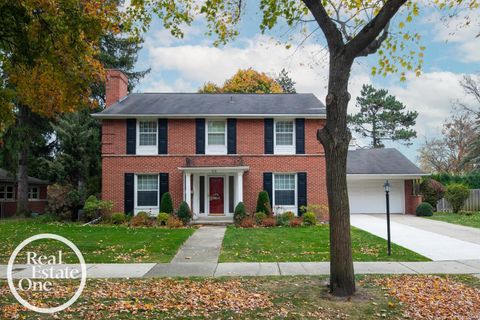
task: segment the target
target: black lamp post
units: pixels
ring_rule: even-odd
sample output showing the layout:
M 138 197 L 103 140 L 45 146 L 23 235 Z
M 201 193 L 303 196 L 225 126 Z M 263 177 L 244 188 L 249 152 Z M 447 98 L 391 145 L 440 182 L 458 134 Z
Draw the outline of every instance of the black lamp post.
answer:
M 389 199 L 390 185 L 387 179 L 384 185 L 386 199 L 386 203 L 387 223 L 387 229 L 388 249 L 388 254 L 390 257 L 391 253 L 391 243 L 390 224 L 390 206 Z

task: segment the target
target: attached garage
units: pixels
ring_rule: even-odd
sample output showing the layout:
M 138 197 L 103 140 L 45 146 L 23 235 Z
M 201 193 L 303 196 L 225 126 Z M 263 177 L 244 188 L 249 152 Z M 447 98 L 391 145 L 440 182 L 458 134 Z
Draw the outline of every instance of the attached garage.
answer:
M 388 180 L 390 187 L 390 213 L 401 213 L 414 214 L 416 207 L 421 201 L 421 196 L 416 193 L 415 181 L 426 175 L 420 169 L 401 153 L 397 150 L 392 148 L 381 148 L 377 149 L 368 149 L 350 150 L 348 154 L 347 171 L 347 178 L 350 209 L 351 213 L 386 213 L 386 202 L 384 184 Z

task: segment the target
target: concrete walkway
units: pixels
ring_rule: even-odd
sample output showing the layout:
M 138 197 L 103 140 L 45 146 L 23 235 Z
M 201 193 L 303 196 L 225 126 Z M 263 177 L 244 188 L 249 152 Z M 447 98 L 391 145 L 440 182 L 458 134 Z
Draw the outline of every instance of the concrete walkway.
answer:
M 226 228 L 225 226 L 202 226 L 191 236 L 188 239 L 179 250 L 173 259 L 171 263 L 212 263 L 217 264 Z
M 123 278 L 176 277 L 189 277 L 193 276 L 208 277 L 237 276 L 283 276 L 306 275 L 329 275 L 329 262 L 290 262 L 256 263 L 229 263 L 174 262 L 158 264 L 153 263 L 131 264 L 87 264 L 87 278 Z M 355 274 L 470 274 L 480 276 L 480 260 L 465 260 L 461 261 L 402 262 L 354 262 Z M 16 265 L 12 276 L 17 279 L 31 276 L 31 271 L 29 266 Z M 6 265 L 0 265 L 0 279 L 6 279 Z
M 407 248 L 435 261 L 456 260 L 471 260 L 480 259 L 480 229 L 468 227 L 407 215 L 391 215 L 391 234 L 392 242 Z M 385 213 L 381 215 L 351 214 L 351 225 L 369 232 L 387 240 L 386 221 Z

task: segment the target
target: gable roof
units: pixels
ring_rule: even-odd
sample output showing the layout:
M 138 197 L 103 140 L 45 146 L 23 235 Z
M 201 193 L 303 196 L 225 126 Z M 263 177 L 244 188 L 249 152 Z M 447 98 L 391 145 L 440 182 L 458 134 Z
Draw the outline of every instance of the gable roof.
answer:
M 387 175 L 391 174 L 396 175 L 425 175 L 425 173 L 421 170 L 405 156 L 396 149 L 392 148 L 379 148 L 375 149 L 368 149 L 348 150 L 347 166 L 347 174 L 366 174 Z
M 295 94 L 217 94 L 183 93 L 135 93 L 130 95 L 102 111 L 93 115 L 99 118 L 122 118 L 147 116 L 178 117 L 224 116 L 237 117 L 280 117 L 293 116 L 311 118 L 325 118 L 326 110 L 324 105 L 315 95 L 307 93 Z
M 15 180 L 9 171 L 8 171 L 4 169 L 0 168 L 0 182 L 15 182 Z M 33 177 L 28 176 L 28 182 L 31 184 L 47 184 L 50 182 L 43 180 Z

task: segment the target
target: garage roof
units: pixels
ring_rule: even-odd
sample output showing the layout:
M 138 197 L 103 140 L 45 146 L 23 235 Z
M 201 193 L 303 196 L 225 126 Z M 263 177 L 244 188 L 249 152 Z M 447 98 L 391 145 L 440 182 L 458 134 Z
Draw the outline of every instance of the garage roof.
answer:
M 347 174 L 361 174 L 384 175 L 424 175 L 426 174 L 395 148 L 378 148 L 374 149 L 367 149 L 349 150 L 347 164 Z
M 124 99 L 116 103 L 99 113 L 93 115 L 99 118 L 117 118 L 149 116 L 182 117 L 217 116 L 255 117 L 288 116 L 301 116 L 307 118 L 325 118 L 326 112 L 324 104 L 314 95 L 309 93 L 289 94 L 213 94 L 188 93 L 135 93 L 129 95 Z
M 0 168 L 0 182 L 15 182 L 15 178 L 14 180 L 13 177 L 7 170 Z M 48 184 L 48 181 L 47 181 L 32 177 L 29 176 L 28 178 L 28 182 L 31 184 Z

